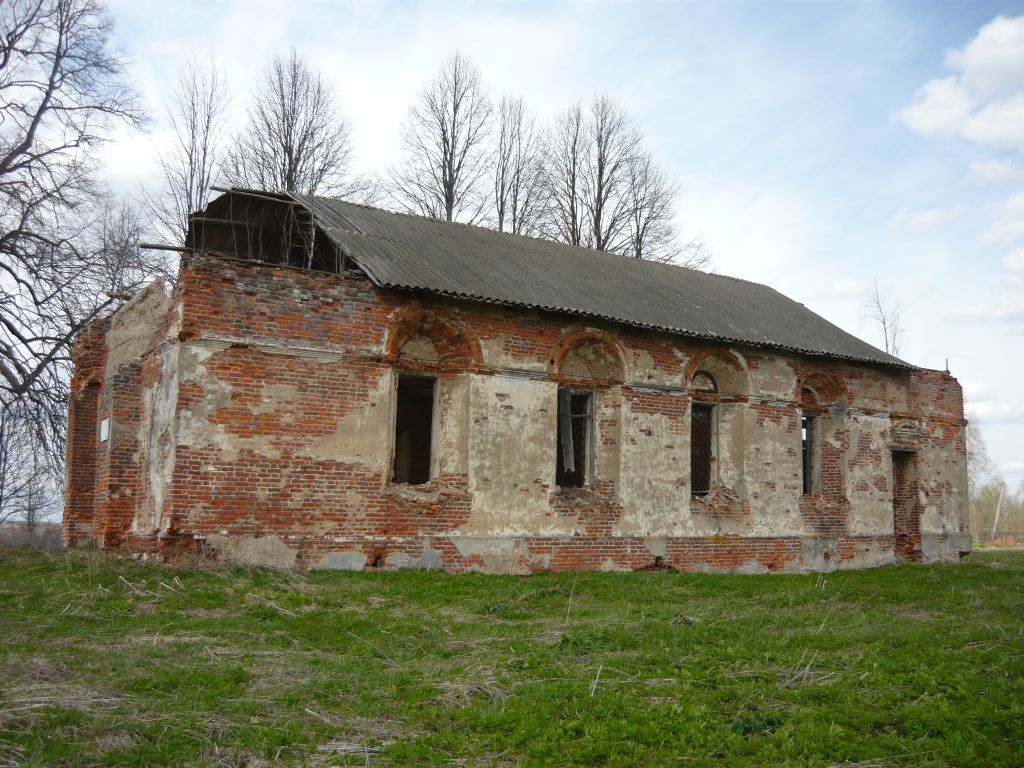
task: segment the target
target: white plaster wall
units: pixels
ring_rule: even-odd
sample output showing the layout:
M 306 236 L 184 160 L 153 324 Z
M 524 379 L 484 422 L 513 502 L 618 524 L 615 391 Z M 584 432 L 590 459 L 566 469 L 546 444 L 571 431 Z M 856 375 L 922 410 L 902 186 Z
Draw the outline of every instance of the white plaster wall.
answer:
M 745 407 L 739 407 L 733 418 L 741 425 L 732 431 L 743 434 L 743 468 L 742 486 L 746 493 L 751 510 L 750 526 L 746 533 L 753 536 L 801 535 L 807 533 L 799 508 L 799 502 L 802 491 L 802 469 L 799 432 L 790 432 L 786 416 L 779 423 L 769 420 L 759 423 L 757 413 Z
M 852 535 L 864 535 L 868 536 L 889 535 L 893 533 L 894 518 L 892 492 L 892 466 L 890 440 L 890 421 L 887 415 L 848 414 L 845 418 L 845 425 L 848 431 L 848 446 L 845 458 L 845 493 L 850 502 L 850 510 L 847 520 L 847 532 Z
M 132 532 L 144 534 L 163 529 L 170 521 L 166 519 L 165 506 L 168 501 L 167 494 L 172 484 L 176 453 L 176 411 L 178 399 L 178 364 L 180 348 L 177 344 L 161 353 L 161 378 L 142 393 L 142 416 L 139 442 L 143 469 L 144 496 L 136 510 L 132 525 Z
M 469 387 L 469 487 L 473 497 L 473 506 L 469 520 L 456 532 L 460 535 L 566 535 L 575 532 L 571 521 L 556 519 L 549 510 L 549 491 L 555 480 L 557 429 L 557 385 L 552 382 L 498 375 L 490 376 L 473 375 Z
M 694 527 L 689 511 L 690 488 L 689 481 L 690 452 L 688 418 L 682 426 L 684 435 L 672 435 L 670 418 L 663 414 L 639 412 L 632 409 L 624 398 L 621 411 L 620 500 L 623 510 L 614 532 L 620 535 L 680 536 L 693 535 Z
M 966 527 L 968 495 L 967 487 L 966 463 L 956 451 L 954 442 L 946 442 L 941 439 L 942 427 L 936 423 L 932 428 L 932 439 L 925 441 L 918 457 L 919 499 L 922 509 L 920 525 L 922 534 L 948 533 L 960 532 L 961 526 Z

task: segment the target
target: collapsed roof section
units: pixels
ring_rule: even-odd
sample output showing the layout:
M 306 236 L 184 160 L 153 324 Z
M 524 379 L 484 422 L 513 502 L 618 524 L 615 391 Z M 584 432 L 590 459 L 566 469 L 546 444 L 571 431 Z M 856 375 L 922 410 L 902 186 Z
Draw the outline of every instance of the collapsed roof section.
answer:
M 470 225 L 449 223 L 329 198 L 231 188 L 193 217 L 186 246 L 190 249 L 329 272 L 363 272 L 378 287 L 603 319 L 637 328 L 650 329 L 700 339 L 784 350 L 812 356 L 909 369 L 913 366 L 862 341 L 766 285 L 672 265 L 656 263 Z

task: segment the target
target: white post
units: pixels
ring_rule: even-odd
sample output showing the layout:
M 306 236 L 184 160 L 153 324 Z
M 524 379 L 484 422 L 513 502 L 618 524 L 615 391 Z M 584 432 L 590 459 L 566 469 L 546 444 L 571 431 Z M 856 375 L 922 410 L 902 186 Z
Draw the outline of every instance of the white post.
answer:
M 993 524 L 991 537 L 990 538 L 990 546 L 994 543 L 1001 507 L 1001 501 L 1003 497 L 1004 488 L 1000 486 L 1000 492 L 997 503 L 997 507 Z

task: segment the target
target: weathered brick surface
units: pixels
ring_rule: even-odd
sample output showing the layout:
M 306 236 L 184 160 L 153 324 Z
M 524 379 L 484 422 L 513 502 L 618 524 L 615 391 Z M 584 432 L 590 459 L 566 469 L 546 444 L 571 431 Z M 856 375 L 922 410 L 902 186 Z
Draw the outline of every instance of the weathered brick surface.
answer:
M 375 289 L 367 279 L 201 256 L 185 259 L 177 291 L 162 304 L 155 295 L 92 328 L 78 340 L 69 437 L 69 488 L 65 519 L 66 540 L 179 555 L 201 549 L 255 562 L 328 567 L 438 567 L 520 573 L 543 569 L 672 567 L 687 570 L 801 570 L 878 564 L 910 551 L 919 559 L 927 535 L 941 557 L 952 557 L 963 538 L 965 490 L 962 396 L 956 380 L 941 371 L 902 372 L 801 358 L 765 350 L 735 349 L 567 317 Z M 392 482 L 395 371 L 433 375 L 438 379 L 432 480 L 416 488 Z M 555 394 L 559 385 L 594 390 L 593 487 L 563 490 L 555 485 Z M 689 477 L 690 413 L 695 398 L 715 407 L 717 431 L 711 494 L 690 498 Z M 801 495 L 800 415 L 803 410 L 817 414 L 824 426 L 820 447 L 820 494 Z M 929 493 L 928 505 L 892 496 L 892 449 L 914 449 L 918 478 L 900 487 Z M 688 389 L 697 370 L 712 374 L 720 391 L 712 395 Z M 111 441 L 97 443 L 98 423 L 111 418 Z M 131 323 L 144 323 L 144 333 L 127 334 Z

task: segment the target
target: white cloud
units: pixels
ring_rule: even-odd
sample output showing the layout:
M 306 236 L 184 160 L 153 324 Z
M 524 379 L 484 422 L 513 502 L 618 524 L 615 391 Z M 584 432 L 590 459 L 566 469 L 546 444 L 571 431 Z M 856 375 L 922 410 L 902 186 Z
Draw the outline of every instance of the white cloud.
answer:
M 1024 192 L 1014 194 L 1001 205 L 988 228 L 981 234 L 981 240 L 986 243 L 1011 244 L 1024 234 Z
M 916 92 L 911 104 L 893 114 L 894 118 L 922 135 L 941 137 L 961 136 L 975 143 L 999 149 L 1015 149 L 1024 154 L 1024 16 L 1009 18 L 1000 16 L 981 28 L 973 39 L 963 48 L 946 52 L 945 65 L 957 74 L 930 80 Z
M 966 181 L 975 184 L 1000 184 L 1024 178 L 1024 172 L 1010 157 L 1002 160 L 977 161 L 970 163 Z
M 1003 264 L 1010 272 L 1024 272 L 1024 246 L 1006 255 L 1003 259 Z
M 984 395 L 990 388 L 987 383 L 978 381 L 960 381 L 966 399 L 972 401 Z
M 963 49 L 948 51 L 945 56 L 945 64 L 951 69 L 963 73 L 963 79 L 971 90 L 984 96 L 989 96 L 1010 93 L 1024 88 L 1024 17 L 1010 18 L 999 16 L 980 29 L 977 35 Z
M 979 110 L 968 119 L 962 130 L 964 137 L 978 144 L 1004 150 L 1018 149 L 1024 154 L 1024 91 L 1008 98 L 990 103 Z
M 1009 462 L 1004 462 L 999 465 L 999 469 L 1007 473 L 1017 473 L 1024 472 L 1024 461 L 1007 461 Z
M 820 220 L 810 202 L 782 187 L 758 186 L 745 182 L 727 184 L 709 183 L 707 179 L 695 178 L 688 181 L 688 220 L 698 222 L 711 250 L 716 270 L 721 273 L 770 284 L 786 293 L 790 286 L 779 277 L 792 275 L 795 280 L 808 263 L 813 262 L 823 251 L 825 241 Z
M 963 211 L 962 206 L 947 206 L 918 211 L 909 211 L 902 208 L 888 223 L 889 229 L 904 230 L 920 233 L 931 232 L 946 223 L 957 219 Z
M 831 295 L 838 298 L 858 298 L 863 296 L 867 290 L 867 285 L 863 282 L 854 278 L 847 278 L 834 282 L 831 287 Z
M 994 322 L 1007 323 L 1012 332 L 1024 334 L 1024 293 L 1015 293 L 993 302 L 974 304 L 961 304 L 954 307 L 952 315 L 955 320 L 974 323 Z
M 975 418 L 981 423 L 1014 423 L 1024 421 L 1024 403 L 1008 403 L 993 401 L 982 401 L 971 404 L 971 410 Z
M 928 82 L 916 92 L 912 103 L 908 106 L 896 113 L 897 118 L 914 131 L 927 136 L 949 137 L 957 135 L 963 128 L 970 116 L 974 105 L 969 94 L 957 77 L 947 77 Z

